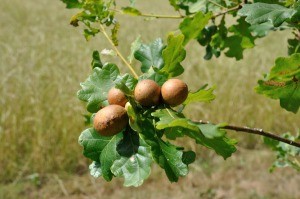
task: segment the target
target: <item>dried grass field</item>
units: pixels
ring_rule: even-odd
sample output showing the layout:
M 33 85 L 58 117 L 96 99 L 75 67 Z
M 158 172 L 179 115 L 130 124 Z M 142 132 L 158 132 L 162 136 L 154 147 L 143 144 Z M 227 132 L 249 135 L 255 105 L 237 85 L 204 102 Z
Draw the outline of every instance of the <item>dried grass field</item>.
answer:
M 35 198 L 115 198 L 158 199 L 171 198 L 182 199 L 186 198 L 255 199 L 296 199 L 300 198 L 300 174 L 289 168 L 279 169 L 270 175 L 268 170 L 276 155 L 263 145 L 260 137 L 233 132 L 228 133 L 239 140 L 238 152 L 225 161 L 207 149 L 195 145 L 193 141 L 187 139 L 177 141 L 197 151 L 197 159 L 187 177 L 172 185 L 161 170 L 154 166 L 150 178 L 140 188 L 126 188 L 122 186 L 122 180 L 114 180 L 110 183 L 90 177 L 88 173 L 88 160 L 81 154 L 82 150 L 77 141 L 81 131 L 85 128 L 84 121 L 85 107 L 76 97 L 76 93 L 79 88 L 79 83 L 85 80 L 90 72 L 90 64 L 92 51 L 111 47 L 101 35 L 86 43 L 81 28 L 75 29 L 68 24 L 70 18 L 76 11 L 65 9 L 64 4 L 59 1 L 33 0 L 28 1 L 2 0 L 0 10 L 0 141 L 0 199 Z M 187 57 L 183 64 L 186 71 L 181 78 L 189 84 L 191 91 L 206 83 L 217 86 L 216 93 L 217 97 L 215 101 L 209 104 L 196 104 L 188 108 L 184 114 L 191 118 L 262 128 L 266 130 L 279 133 L 290 132 L 294 133 L 299 129 L 300 115 L 289 113 L 280 108 L 278 101 L 272 100 L 255 93 L 254 88 L 258 79 L 271 68 L 276 57 L 288 55 L 286 40 L 292 36 L 289 32 L 273 32 L 266 38 L 257 40 L 255 49 L 245 51 L 243 61 L 238 61 L 222 56 L 218 59 L 203 61 L 204 49 L 195 42 L 187 46 Z M 157 37 L 166 38 L 167 31 L 176 30 L 179 20 L 147 20 L 126 16 L 119 16 L 121 24 L 120 39 L 120 50 L 127 56 L 130 51 L 130 44 L 139 34 L 144 42 L 149 43 Z M 167 1 L 153 1 L 137 0 L 137 6 L 142 10 L 158 13 L 173 13 Z M 124 73 L 128 71 L 118 58 L 103 57 L 118 64 Z M 134 62 L 135 67 L 139 67 L 138 63 Z

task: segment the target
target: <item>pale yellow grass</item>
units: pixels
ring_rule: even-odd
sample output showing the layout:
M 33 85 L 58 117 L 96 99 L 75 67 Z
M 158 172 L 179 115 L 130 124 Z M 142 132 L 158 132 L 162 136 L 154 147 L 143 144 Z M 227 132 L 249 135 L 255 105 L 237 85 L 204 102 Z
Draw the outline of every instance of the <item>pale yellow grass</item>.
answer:
M 111 184 L 107 184 L 100 180 L 95 181 L 86 174 L 89 161 L 81 154 L 82 149 L 77 143 L 78 136 L 85 127 L 82 115 L 85 111 L 84 106 L 76 97 L 76 93 L 79 88 L 79 83 L 85 80 L 90 72 L 89 65 L 92 51 L 110 47 L 101 35 L 86 43 L 80 28 L 76 29 L 67 24 L 74 11 L 66 10 L 60 1 L 30 1 L 2 0 L 0 8 L 0 94 L 0 182 L 5 183 L 0 190 L 0 198 L 96 198 L 103 193 L 105 197 L 156 198 L 200 198 L 243 198 L 243 194 L 247 193 L 244 198 L 297 198 L 300 193 L 296 185 L 300 183 L 297 173 L 291 170 L 284 170 L 270 175 L 267 170 L 274 155 L 260 145 L 260 138 L 252 136 L 238 136 L 241 151 L 225 162 L 212 152 L 195 147 L 194 141 L 185 140 L 186 147 L 197 149 L 199 155 L 197 161 L 192 167 L 192 171 L 187 178 L 180 180 L 179 184 L 170 185 L 160 171 L 155 166 L 150 180 L 140 189 L 122 188 L 120 181 L 115 181 Z M 210 104 L 194 104 L 186 110 L 186 114 L 193 119 L 209 120 L 213 122 L 225 122 L 262 128 L 279 133 L 289 131 L 294 132 L 299 128 L 300 116 L 281 110 L 278 101 L 268 99 L 255 93 L 253 89 L 261 75 L 269 70 L 277 56 L 286 56 L 286 39 L 291 35 L 287 32 L 271 34 L 268 38 L 257 41 L 258 46 L 251 50 L 246 51 L 244 60 L 239 62 L 225 57 L 208 61 L 203 61 L 204 49 L 195 43 L 189 44 L 187 58 L 184 64 L 186 72 L 182 77 L 189 84 L 190 89 L 194 90 L 206 83 L 217 85 L 217 99 Z M 157 37 L 166 38 L 167 30 L 175 30 L 179 21 L 165 20 L 145 20 L 126 16 L 121 18 L 120 49 L 127 57 L 130 50 L 130 44 L 140 33 L 144 42 L 150 42 Z M 149 12 L 164 12 L 173 13 L 166 3 L 157 7 L 160 1 L 146 1 L 138 0 L 137 6 Z M 124 72 L 129 70 L 116 58 L 103 58 L 116 62 Z M 39 176 L 33 180 L 28 180 L 31 174 Z M 139 63 L 133 62 L 137 69 Z M 76 174 L 84 174 L 81 178 Z M 236 132 L 230 134 L 236 137 Z M 242 148 L 254 149 L 249 151 Z

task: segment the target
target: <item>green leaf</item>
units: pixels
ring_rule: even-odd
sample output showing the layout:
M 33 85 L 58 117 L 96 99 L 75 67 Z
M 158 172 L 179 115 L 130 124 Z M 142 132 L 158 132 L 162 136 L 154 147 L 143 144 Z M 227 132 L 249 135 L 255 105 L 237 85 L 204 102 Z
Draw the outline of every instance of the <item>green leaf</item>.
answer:
M 184 60 L 186 55 L 186 52 L 183 46 L 184 36 L 181 34 L 177 36 L 171 35 L 169 35 L 168 39 L 168 43 L 167 47 L 163 50 L 162 54 L 165 64 L 161 70 L 159 71 L 168 75 L 168 78 L 175 77 L 183 73 L 185 71 L 180 63 L 180 62 Z
M 276 152 L 276 159 L 270 169 L 270 172 L 273 172 L 275 168 L 286 167 L 291 167 L 298 171 L 300 171 L 300 164 L 297 159 L 300 155 L 300 148 L 281 142 L 275 141 L 266 137 L 264 137 L 264 143 L 271 148 L 272 148 L 272 150 Z M 283 137 L 290 140 L 295 141 L 300 141 L 300 136 L 298 132 L 298 135 L 294 136 L 289 133 L 286 133 L 281 136 Z
M 123 13 L 134 16 L 138 16 L 141 15 L 141 12 L 135 8 L 131 7 L 123 7 L 122 9 Z
M 100 155 L 101 168 L 103 177 L 106 181 L 110 181 L 112 179 L 113 175 L 111 168 L 115 161 L 119 159 L 120 157 L 119 153 L 117 151 L 117 146 L 123 136 L 121 133 L 118 134 L 112 137 L 103 149 Z
M 151 114 L 160 120 L 156 124 L 156 129 L 162 129 L 174 127 L 181 127 L 187 129 L 183 133 L 188 136 L 196 140 L 196 144 L 197 143 L 212 149 L 218 154 L 222 156 L 225 159 L 231 156 L 236 150 L 235 145 L 237 141 L 230 139 L 225 136 L 225 131 L 219 128 L 223 126 L 222 124 L 215 127 L 211 124 L 208 125 L 204 124 L 200 124 L 195 122 L 189 121 L 191 120 L 185 118 L 183 114 L 174 111 L 170 109 L 160 109 Z
M 176 176 L 184 176 L 188 174 L 188 169 L 187 165 L 183 163 L 182 158 L 183 160 L 183 151 L 177 149 L 176 146 L 173 145 L 169 143 L 162 141 L 164 140 L 159 139 L 159 144 L 161 148 L 163 154 L 164 154 L 166 162 L 164 163 L 168 164 L 168 166 Z M 166 168 L 166 165 L 165 166 Z
M 198 34 L 197 40 L 202 46 L 206 46 L 206 53 L 203 59 L 210 60 L 214 54 L 217 57 L 221 56 L 220 55 L 220 51 L 217 46 L 212 46 L 211 41 L 212 41 L 212 37 L 216 34 L 217 34 L 218 29 L 220 29 L 219 27 L 215 25 L 211 25 L 204 28 L 199 35 Z
M 150 79 L 154 81 L 159 85 L 162 86 L 164 82 L 166 82 L 168 79 L 168 75 L 163 73 L 162 75 L 161 73 L 154 71 L 154 70 L 150 68 L 148 72 L 146 73 L 145 73 L 139 77 L 139 80 L 148 79 Z
M 98 32 L 99 34 L 100 30 L 95 28 L 89 27 L 88 29 L 84 29 L 84 36 L 88 42 L 90 40 L 92 36 L 93 38 Z
M 225 39 L 224 47 L 227 48 L 228 46 L 228 50 L 224 54 L 229 57 L 235 57 L 237 61 L 243 58 L 243 53 L 244 49 L 253 48 L 255 45 L 254 41 L 255 39 L 251 34 L 249 27 L 250 27 L 248 23 L 246 23 L 244 18 L 240 18 L 237 20 L 238 24 L 237 25 L 233 25 L 227 30 L 233 34 L 233 35 Z
M 81 8 L 83 4 L 80 0 L 61 0 L 62 2 L 66 4 L 66 8 L 70 9 L 75 8 Z
M 196 143 L 200 144 L 214 150 L 217 154 L 221 155 L 224 159 L 226 159 L 232 155 L 236 150 L 235 144 L 237 144 L 237 141 L 233 139 L 229 139 L 229 138 L 225 136 L 223 137 L 219 137 L 212 139 L 207 138 L 205 137 L 201 134 L 190 131 L 191 132 L 187 132 L 186 135 L 196 140 Z
M 94 52 L 93 50 L 92 60 L 91 64 L 92 68 L 97 68 L 95 67 L 102 68 L 103 66 L 103 65 L 101 61 L 99 52 L 96 50 Z
M 184 115 L 175 111 L 171 109 L 160 109 L 151 114 L 155 117 L 159 118 L 159 120 L 161 120 L 156 123 L 156 128 L 158 129 L 162 129 L 175 127 L 179 127 L 184 128 L 187 130 L 195 131 L 196 132 L 201 133 L 207 138 L 211 139 L 219 137 L 223 137 L 226 133 L 224 129 L 220 129 L 226 124 L 212 125 L 214 124 L 202 124 L 194 122 L 184 117 Z M 181 132 L 185 133 L 184 131 Z
M 185 105 L 187 105 L 191 103 L 198 102 L 210 102 L 214 100 L 215 98 L 215 94 L 214 96 L 213 92 L 215 88 L 215 87 L 210 88 L 205 90 L 205 89 L 207 85 L 205 85 L 205 86 L 201 88 L 197 91 L 193 93 L 194 92 L 189 92 L 187 99 L 182 103 Z
M 163 67 L 164 63 L 164 61 L 162 57 L 162 51 L 165 47 L 162 41 L 163 40 L 159 38 L 155 40 L 155 41 L 148 45 L 142 44 L 136 52 L 135 50 L 134 57 L 142 63 L 141 70 L 144 74 L 146 72 L 152 67 L 159 69 Z
M 199 43 L 203 46 L 204 46 L 210 43 L 213 35 L 217 33 L 218 29 L 218 26 L 217 26 L 213 24 L 214 25 L 206 26 L 199 34 L 197 39 Z
M 135 6 L 136 0 L 129 0 L 130 2 L 130 6 L 133 7 Z
M 264 144 L 268 146 L 274 150 L 276 150 L 276 148 L 279 143 L 279 141 L 266 137 L 263 137 Z
M 132 109 L 130 106 L 127 111 L 130 118 L 130 125 L 135 131 L 139 133 L 141 139 L 145 141 L 151 148 L 151 152 L 153 159 L 157 162 L 160 167 L 164 169 L 166 174 L 168 178 L 171 182 L 177 182 L 180 175 L 186 173 L 185 169 L 182 165 L 182 160 L 179 161 L 183 157 L 179 158 L 182 152 L 177 152 L 177 147 L 174 146 L 167 143 L 167 144 L 161 139 L 162 135 L 162 131 L 156 130 L 151 117 L 150 112 L 145 113 L 141 113 Z M 174 158 L 168 159 L 170 155 L 167 154 L 169 150 L 173 151 L 176 147 L 176 154 L 177 154 Z M 173 168 L 175 164 L 181 165 L 180 172 L 175 168 Z M 165 148 L 165 152 L 163 152 L 161 145 Z M 176 162 L 177 160 L 180 162 Z
M 277 58 L 275 62 L 275 66 L 271 69 L 270 74 L 268 74 L 264 80 L 259 80 L 258 82 L 259 86 L 256 87 L 256 93 L 263 94 L 273 99 L 279 99 L 281 107 L 285 109 L 294 113 L 298 112 L 300 104 L 300 53 L 291 55 L 290 57 L 283 57 Z
M 296 53 L 300 53 L 300 43 L 299 39 L 295 38 L 296 39 L 288 39 L 288 54 L 291 55 Z
M 177 0 L 169 0 L 170 5 L 173 6 L 176 11 L 180 10 L 179 9 L 179 6 L 177 4 Z
M 195 39 L 201 32 L 207 23 L 208 23 L 212 16 L 212 13 L 210 12 L 206 14 L 205 14 L 200 11 L 197 14 L 190 18 L 185 18 L 181 23 L 179 26 L 179 27 L 181 31 L 184 36 L 184 40 L 183 45 L 186 45 L 191 39 Z
M 92 128 L 84 130 L 79 138 L 79 144 L 84 147 L 84 149 L 83 153 L 86 157 L 91 159 L 97 162 L 99 162 L 99 164 L 94 165 L 94 169 L 93 172 L 100 172 L 104 179 L 108 181 L 112 179 L 113 175 L 110 170 L 111 165 L 112 166 L 113 162 L 119 158 L 119 156 L 116 150 L 117 146 L 117 144 L 121 139 L 123 135 L 120 133 L 116 135 L 110 137 L 104 136 L 102 136 L 98 133 Z
M 185 137 L 183 136 L 185 135 L 183 131 L 185 130 L 187 130 L 181 127 L 172 127 L 170 128 L 166 128 L 164 134 L 165 135 L 167 139 L 174 140 L 177 138 L 181 137 Z
M 260 24 L 269 21 L 273 24 L 274 28 L 279 26 L 284 22 L 292 18 L 292 17 L 296 12 L 296 10 L 282 6 L 277 4 L 259 3 L 254 3 L 252 4 L 245 4 L 242 9 L 238 10 L 238 15 L 242 16 L 246 16 L 246 21 L 251 24 Z
M 201 11 L 205 13 L 209 12 L 210 11 L 215 12 L 219 12 L 221 9 L 221 7 L 226 7 L 231 6 L 230 1 L 218 0 L 210 1 L 212 0 L 179 0 L 171 2 L 174 4 L 179 8 L 180 8 L 186 11 L 187 15 Z
M 267 35 L 269 31 L 273 30 L 277 30 L 276 29 L 269 20 L 268 22 L 267 20 L 267 22 L 259 24 L 255 24 L 250 26 L 249 29 L 254 36 L 263 37 Z
M 129 124 L 131 128 L 132 129 L 137 132 L 141 132 L 140 128 L 138 124 L 139 118 L 138 114 L 136 113 L 133 107 L 131 101 L 130 103 L 126 105 L 127 114 L 129 118 Z
M 213 55 L 215 55 L 215 57 L 219 57 L 221 53 L 222 49 L 223 51 L 225 47 L 225 42 L 227 37 L 228 31 L 226 26 L 225 25 L 225 16 L 223 16 L 218 26 L 210 26 L 204 29 L 200 35 L 198 37 L 198 41 L 201 45 L 205 46 L 206 44 L 206 54 L 204 57 L 204 59 L 208 60 L 212 58 Z
M 80 100 L 87 102 L 87 110 L 90 112 L 94 113 L 98 111 L 101 107 L 108 105 L 107 98 L 107 94 L 110 88 L 111 88 L 115 85 L 114 81 L 115 81 L 119 74 L 119 70 L 117 66 L 113 64 L 106 64 L 101 68 L 94 68 L 92 73 L 85 82 L 84 82 L 80 84 L 82 88 L 82 89 L 78 91 L 77 95 Z
M 89 168 L 91 176 L 95 177 L 93 178 L 97 178 L 103 175 L 102 174 L 101 166 L 100 162 L 96 161 L 93 161 L 89 166 Z
M 134 186 L 136 187 L 141 185 L 146 178 L 150 175 L 152 159 L 150 155 L 150 147 L 143 140 L 139 138 L 138 134 L 132 131 L 125 133 L 122 140 L 119 144 L 117 149 L 119 154 L 122 155 L 120 159 L 115 161 L 111 168 L 111 170 L 115 176 L 119 177 L 123 176 L 125 181 L 124 182 L 124 186 Z
M 153 116 L 160 119 L 158 120 L 160 121 L 156 122 L 156 128 L 160 130 L 162 129 L 174 127 L 181 127 L 192 131 L 199 132 L 200 132 L 199 128 L 197 125 L 193 124 L 193 122 L 185 118 L 183 114 L 175 112 L 174 110 L 166 108 L 167 109 L 159 109 L 152 113 L 152 117 Z
M 79 137 L 78 143 L 82 146 L 84 147 L 83 155 L 95 161 L 99 161 L 99 159 L 101 152 L 105 146 L 107 141 L 111 138 L 100 136 L 93 128 L 89 128 L 89 129 L 84 130 Z
M 227 125 L 225 124 L 220 124 L 216 125 L 210 124 L 198 124 L 198 126 L 203 135 L 207 138 L 211 139 L 215 138 L 222 137 L 226 134 L 226 131 L 221 128 Z
M 223 16 L 221 20 L 219 26 L 218 24 L 218 28 L 217 33 L 212 36 L 210 44 L 212 47 L 213 48 L 222 51 L 220 50 L 224 50 L 225 43 L 226 37 L 227 39 L 228 30 L 226 26 L 225 20 L 225 16 Z
M 111 31 L 111 37 L 112 41 L 115 46 L 118 46 L 118 40 L 117 35 L 119 31 L 120 27 L 120 23 L 116 22 L 113 27 Z
M 131 50 L 130 54 L 127 59 L 128 59 L 128 60 L 131 64 L 134 58 L 134 53 L 140 48 L 141 44 L 141 36 L 138 36 L 134 42 L 132 42 L 131 46 Z
M 188 165 L 194 162 L 196 157 L 196 153 L 192 151 L 184 151 L 182 156 L 182 160 L 184 164 Z
M 135 87 L 138 81 L 137 79 L 136 79 L 131 75 L 127 73 L 122 76 L 119 75 L 117 79 L 115 81 L 115 87 L 119 89 L 125 93 L 127 95 L 132 95 Z
M 90 128 L 85 130 L 84 130 L 79 137 L 79 139 L 78 141 L 80 145 L 84 147 L 83 153 L 85 157 L 89 158 L 95 161 L 99 161 L 100 155 L 102 151 L 107 144 L 112 138 L 110 137 L 101 136 L 100 134 L 96 132 L 94 128 Z

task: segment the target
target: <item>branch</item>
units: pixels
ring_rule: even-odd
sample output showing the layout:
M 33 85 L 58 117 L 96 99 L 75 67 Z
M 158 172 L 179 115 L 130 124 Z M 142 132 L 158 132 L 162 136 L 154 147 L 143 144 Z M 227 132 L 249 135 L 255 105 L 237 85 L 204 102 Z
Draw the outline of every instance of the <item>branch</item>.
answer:
M 101 31 L 112 46 L 116 52 L 117 54 L 125 64 L 130 70 L 135 77 L 136 78 L 138 78 L 138 76 L 134 69 L 133 68 L 127 61 L 118 49 L 114 44 L 110 37 L 109 36 L 106 32 L 103 26 L 100 23 L 100 29 Z
M 231 130 L 239 132 L 243 132 L 253 134 L 259 135 L 273 139 L 278 141 L 283 142 L 290 145 L 295 146 L 300 148 L 300 143 L 278 136 L 273 133 L 267 132 L 262 129 L 255 128 L 243 127 L 236 126 L 232 125 L 227 125 L 220 128 L 224 129 Z M 201 121 L 198 123 L 205 124 L 209 124 L 210 122 L 205 121 Z

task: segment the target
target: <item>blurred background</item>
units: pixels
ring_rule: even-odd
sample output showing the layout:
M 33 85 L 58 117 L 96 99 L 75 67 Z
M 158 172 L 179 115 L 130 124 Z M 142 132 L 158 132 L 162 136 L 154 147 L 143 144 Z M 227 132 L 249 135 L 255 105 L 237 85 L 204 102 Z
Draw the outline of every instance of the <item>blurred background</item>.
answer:
M 88 172 L 89 161 L 82 154 L 82 148 L 77 144 L 78 135 L 86 128 L 84 124 L 85 105 L 77 99 L 76 93 L 80 88 L 79 83 L 85 80 L 91 71 L 90 63 L 93 50 L 111 49 L 109 45 L 100 34 L 86 43 L 81 27 L 75 28 L 69 25 L 69 19 L 77 10 L 67 10 L 60 0 L 50 1 L 43 0 L 35 1 L 1 0 L 0 13 L 0 141 L 0 198 L 128 198 L 153 198 L 157 199 L 174 198 L 300 198 L 300 174 L 290 168 L 278 169 L 271 175 L 268 170 L 275 158 L 275 154 L 263 145 L 261 137 L 232 132 L 228 133 L 239 140 L 238 151 L 230 158 L 225 161 L 209 150 L 195 145 L 193 141 L 188 139 L 179 141 L 187 147 L 197 151 L 197 161 L 190 166 L 190 172 L 187 177 L 180 179 L 178 183 L 171 184 L 161 169 L 154 165 L 149 179 L 140 188 L 126 188 L 122 186 L 122 180 L 116 179 L 109 183 L 101 179 L 93 179 Z M 209 61 L 203 60 L 204 48 L 192 41 L 187 47 L 187 57 L 183 64 L 187 72 L 180 78 L 187 82 L 192 91 L 205 84 L 216 85 L 216 100 L 209 104 L 196 104 L 189 107 L 185 114 L 192 119 L 208 120 L 215 123 L 226 122 L 231 124 L 262 128 L 265 130 L 279 133 L 290 132 L 295 133 L 299 127 L 300 119 L 299 114 L 289 113 L 279 107 L 279 102 L 257 94 L 253 90 L 258 79 L 269 70 L 278 56 L 287 56 L 287 39 L 291 37 L 290 32 L 273 32 L 267 37 L 256 41 L 257 46 L 253 49 L 245 51 L 243 60 L 238 62 L 225 56 Z M 128 16 L 118 16 L 121 26 L 119 36 L 121 52 L 127 56 L 130 52 L 130 44 L 139 34 L 146 44 L 158 37 L 166 38 L 166 33 L 177 28 L 179 20 L 149 20 Z M 142 11 L 158 13 L 175 13 L 166 1 L 154 1 L 138 0 L 136 6 Z M 117 63 L 123 72 L 128 71 L 118 59 L 107 57 Z M 138 68 L 139 64 L 135 61 L 134 65 Z M 128 4 L 127 0 L 120 3 Z

